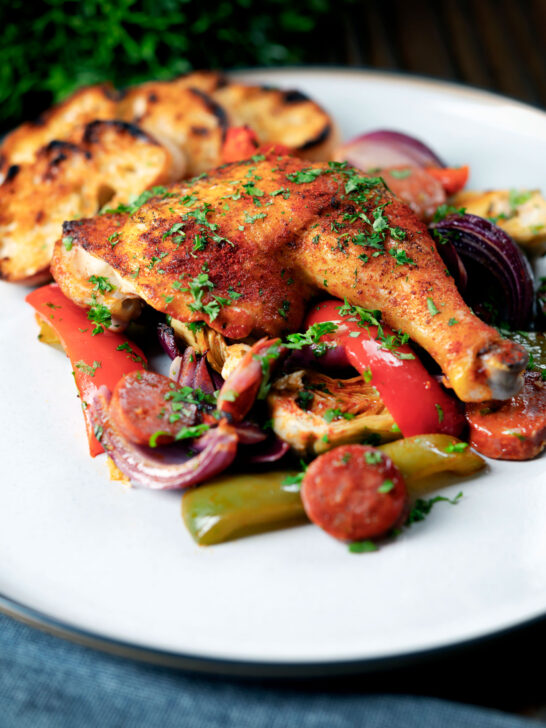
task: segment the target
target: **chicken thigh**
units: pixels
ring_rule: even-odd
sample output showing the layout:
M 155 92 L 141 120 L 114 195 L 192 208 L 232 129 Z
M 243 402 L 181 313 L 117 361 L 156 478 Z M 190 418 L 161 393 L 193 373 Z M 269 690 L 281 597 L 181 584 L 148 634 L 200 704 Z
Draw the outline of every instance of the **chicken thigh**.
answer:
M 65 223 L 63 233 L 73 241 L 69 249 L 57 242 L 52 271 L 65 294 L 81 305 L 115 305 L 118 317 L 133 315 L 137 307 L 130 304 L 137 298 L 180 321 L 203 321 L 232 340 L 254 335 L 276 336 L 299 329 L 309 300 L 320 292 L 347 300 L 352 305 L 381 311 L 385 323 L 406 333 L 431 354 L 443 370 L 446 380 L 464 402 L 508 398 L 518 391 L 526 361 L 524 349 L 502 337 L 473 314 L 462 299 L 423 223 L 405 204 L 392 195 L 381 179 L 367 176 L 344 163 L 310 164 L 295 158 L 271 154 L 224 166 L 195 180 L 174 185 L 137 208 L 123 208 L 111 214 Z M 89 280 L 99 269 L 109 285 L 101 292 Z

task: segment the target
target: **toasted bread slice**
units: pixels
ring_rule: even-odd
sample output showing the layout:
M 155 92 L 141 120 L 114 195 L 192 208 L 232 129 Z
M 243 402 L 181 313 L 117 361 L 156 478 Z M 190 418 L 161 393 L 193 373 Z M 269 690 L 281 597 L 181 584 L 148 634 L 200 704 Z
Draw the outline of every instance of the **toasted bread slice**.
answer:
M 179 80 L 170 82 L 159 82 L 141 85 L 128 90 L 119 106 L 120 117 L 135 122 L 168 148 L 174 156 L 181 155 L 185 161 L 185 176 L 189 177 L 201 174 L 220 163 L 221 151 L 227 125 L 227 118 L 223 109 L 203 90 L 183 85 Z
M 54 243 L 60 237 L 62 221 L 95 215 L 105 204 L 114 207 L 121 202 L 126 203 L 149 187 L 171 182 L 173 165 L 169 152 L 138 127 L 120 121 L 95 121 L 85 126 L 80 141 L 52 141 L 37 152 L 34 162 L 11 166 L 4 182 L 0 187 L 0 277 L 10 281 L 33 282 L 47 278 Z
M 332 158 L 333 150 L 338 140 L 338 133 L 330 116 L 317 104 L 299 91 L 277 89 L 233 83 L 228 83 L 214 90 L 212 96 L 226 111 L 230 126 L 248 126 L 255 131 L 261 143 L 276 143 L 284 145 L 295 151 L 298 156 L 317 161 L 325 161 Z
M 55 139 L 65 140 L 72 136 L 75 130 L 96 119 L 111 119 L 115 117 L 117 102 L 117 93 L 110 84 L 100 84 L 83 88 L 77 91 L 61 103 L 51 108 L 35 121 L 23 124 L 6 136 L 0 147 L 0 167 L 4 175 L 11 165 L 31 162 L 40 148 Z

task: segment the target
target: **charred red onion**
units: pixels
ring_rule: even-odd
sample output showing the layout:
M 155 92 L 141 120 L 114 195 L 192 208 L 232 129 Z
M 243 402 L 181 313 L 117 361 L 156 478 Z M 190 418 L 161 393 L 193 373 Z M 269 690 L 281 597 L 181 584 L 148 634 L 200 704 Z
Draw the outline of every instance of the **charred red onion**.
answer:
M 259 464 L 260 463 L 269 463 L 278 461 L 288 453 L 291 449 L 289 444 L 277 436 L 272 437 L 260 445 L 252 449 L 249 455 L 246 459 L 246 462 Z
M 181 354 L 175 337 L 174 329 L 163 322 L 157 325 L 157 333 L 160 344 L 166 354 L 173 360 Z
M 281 357 L 285 356 L 287 350 L 282 346 L 279 339 L 268 339 L 264 338 L 257 342 L 245 355 L 225 382 L 220 391 L 217 404 L 218 410 L 226 414 L 232 422 L 241 422 L 257 400 L 266 394 L 270 375 Z
M 365 171 L 392 167 L 415 166 L 423 168 L 428 167 L 444 167 L 445 165 L 432 149 L 419 140 L 406 134 L 390 130 L 377 130 L 356 137 L 339 148 L 336 154 L 336 158 L 341 161 L 346 160 L 352 165 Z
M 446 238 L 451 241 L 464 263 L 467 259 L 481 266 L 493 276 L 501 286 L 505 298 L 507 322 L 512 328 L 521 329 L 527 326 L 532 316 L 534 304 L 534 282 L 531 266 L 519 247 L 507 233 L 487 220 L 471 214 L 451 215 L 443 220 L 432 224 L 430 228 L 437 239 Z M 438 248 L 443 248 L 440 241 Z
M 177 357 L 173 360 L 170 368 L 169 377 L 180 386 L 194 386 L 194 382 L 198 361 L 196 351 L 191 347 L 187 347 L 182 357 Z
M 234 427 L 237 433 L 239 442 L 242 445 L 254 445 L 262 442 L 267 439 L 267 435 L 257 424 L 250 422 L 241 422 Z
M 285 361 L 285 366 L 290 369 L 317 367 L 328 370 L 343 369 L 351 366 L 346 355 L 344 347 L 333 344 L 326 346 L 320 343 L 303 346 L 301 349 L 292 351 Z
M 199 484 L 225 470 L 234 460 L 237 450 L 238 438 L 235 429 L 223 421 L 216 427 L 211 429 L 192 443 L 198 454 L 193 454 L 186 448 L 179 448 L 175 446 L 154 449 L 129 442 L 111 423 L 108 412 L 110 393 L 107 388 L 101 387 L 90 405 L 90 417 L 95 430 L 99 435 L 103 446 L 116 465 L 134 484 L 153 489 L 165 490 L 180 489 Z

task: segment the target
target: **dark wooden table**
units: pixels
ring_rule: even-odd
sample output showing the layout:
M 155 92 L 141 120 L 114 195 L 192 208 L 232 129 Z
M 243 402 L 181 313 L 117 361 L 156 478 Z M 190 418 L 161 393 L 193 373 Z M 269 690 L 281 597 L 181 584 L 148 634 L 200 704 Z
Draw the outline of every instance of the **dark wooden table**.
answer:
M 313 63 L 356 66 L 418 74 L 468 84 L 503 94 L 546 108 L 546 0 L 355 0 L 354 5 L 346 10 L 341 18 L 332 23 L 332 28 L 339 24 L 344 32 L 328 32 L 328 37 L 313 40 Z

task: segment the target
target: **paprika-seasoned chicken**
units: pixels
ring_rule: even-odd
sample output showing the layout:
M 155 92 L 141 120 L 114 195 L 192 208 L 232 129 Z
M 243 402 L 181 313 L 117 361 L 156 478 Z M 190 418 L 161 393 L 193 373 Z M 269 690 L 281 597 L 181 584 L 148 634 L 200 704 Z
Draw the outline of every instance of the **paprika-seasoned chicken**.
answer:
M 406 333 L 429 352 L 440 365 L 448 381 L 463 401 L 507 398 L 518 391 L 526 361 L 524 350 L 478 319 L 463 302 L 424 225 L 407 206 L 389 192 L 380 178 L 373 178 L 343 164 L 311 164 L 274 154 L 224 166 L 205 178 L 171 186 L 167 193 L 154 197 L 131 214 L 121 213 L 64 223 L 64 235 L 73 238 L 71 250 L 57 242 L 52 272 L 66 295 L 81 305 L 109 305 L 89 279 L 98 263 L 102 268 L 108 296 L 141 300 L 181 321 L 204 321 L 229 338 L 240 339 L 253 334 L 274 336 L 299 329 L 309 299 L 320 292 L 348 300 L 349 304 L 382 311 L 385 323 Z

